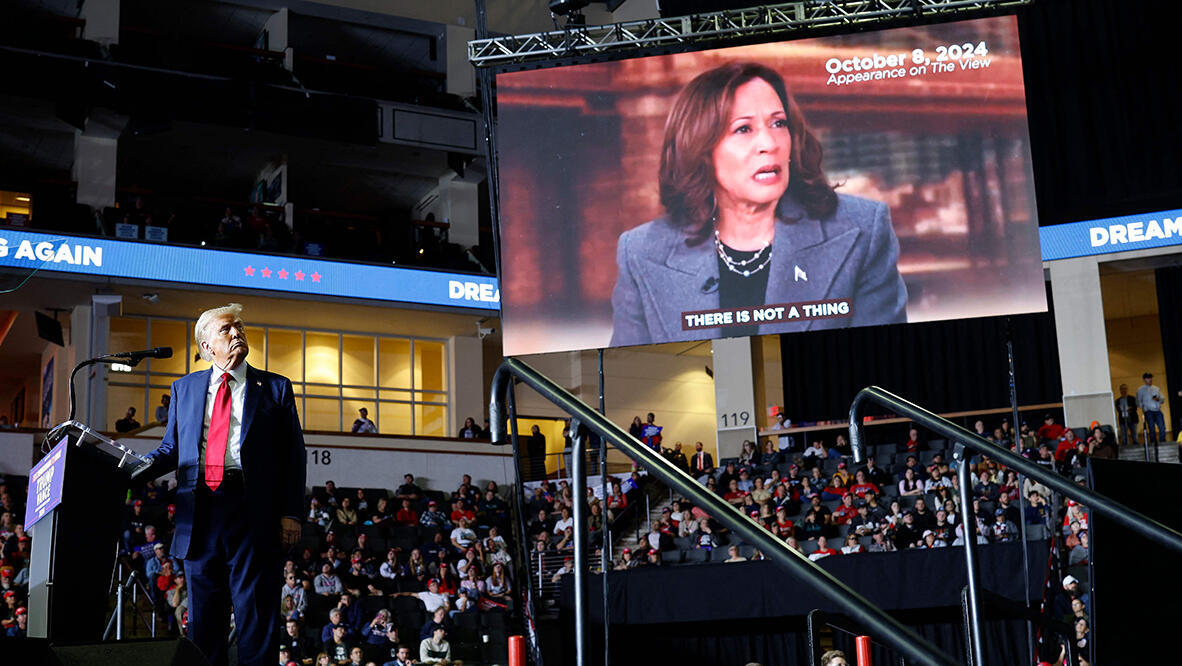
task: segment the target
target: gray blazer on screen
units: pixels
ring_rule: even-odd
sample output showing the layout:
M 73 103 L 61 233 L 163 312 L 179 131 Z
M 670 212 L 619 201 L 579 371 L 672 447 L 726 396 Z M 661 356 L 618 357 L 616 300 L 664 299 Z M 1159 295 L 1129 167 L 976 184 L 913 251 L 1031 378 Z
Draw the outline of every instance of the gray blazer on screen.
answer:
M 906 322 L 907 289 L 897 269 L 898 245 L 886 204 L 839 193 L 835 214 L 823 221 L 811 217 L 789 196 L 782 199 L 778 210 L 765 304 L 793 303 L 842 298 L 851 298 L 852 317 L 798 321 L 759 325 L 759 335 Z M 719 309 L 719 272 L 715 244 L 709 240 L 692 247 L 686 245 L 686 233 L 665 217 L 641 225 L 620 235 L 617 248 L 618 276 L 612 297 L 613 313 L 612 346 L 719 338 L 727 333 L 725 328 L 682 330 L 682 312 Z

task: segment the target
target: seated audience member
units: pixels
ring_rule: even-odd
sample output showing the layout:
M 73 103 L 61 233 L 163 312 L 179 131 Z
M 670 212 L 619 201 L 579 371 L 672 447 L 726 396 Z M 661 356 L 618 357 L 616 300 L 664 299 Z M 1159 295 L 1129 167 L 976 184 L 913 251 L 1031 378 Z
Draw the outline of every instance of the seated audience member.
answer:
M 978 475 L 978 480 L 973 489 L 973 493 L 976 498 L 985 501 L 996 501 L 1000 494 L 1000 487 L 991 480 L 988 470 L 982 470 Z
M 906 549 L 914 547 L 922 541 L 922 531 L 915 525 L 915 513 L 910 509 L 903 512 L 902 516 L 903 518 L 902 523 L 896 526 L 894 542 L 897 548 L 902 549 Z
M 446 638 L 447 630 L 441 626 L 435 628 L 432 636 L 421 641 L 419 663 L 426 665 L 438 664 L 446 665 L 451 663 L 451 648 Z
M 402 526 L 414 526 L 419 524 L 420 518 L 418 514 L 412 507 L 410 499 L 401 499 L 401 507 L 394 517 L 394 524 Z
M 347 636 L 347 628 L 343 624 L 335 625 L 331 628 L 331 637 L 321 645 L 321 651 L 327 653 L 332 661 L 339 664 L 348 662 L 350 658 L 350 652 L 354 646 L 353 641 Z
M 472 530 L 468 519 L 461 519 L 458 526 L 450 533 L 450 540 L 453 547 L 461 551 L 467 549 L 477 538 L 476 532 Z
M 379 527 L 391 524 L 394 518 L 393 514 L 389 511 L 389 503 L 387 497 L 379 497 L 375 506 L 369 513 L 369 517 L 365 524 Z
M 902 450 L 912 453 L 918 452 L 921 448 L 917 428 L 909 428 L 909 438 L 902 447 Z
M 814 562 L 832 555 L 836 555 L 838 551 L 828 547 L 828 542 L 826 536 L 819 536 L 817 539 L 817 549 L 807 557 Z
M 463 427 L 462 427 L 457 436 L 462 439 L 478 439 L 484 437 L 484 434 L 481 429 L 476 423 L 472 417 L 466 417 Z
M 739 465 L 745 467 L 751 467 L 758 464 L 761 454 L 757 451 L 754 443 L 749 440 L 743 440 L 742 449 L 738 458 Z
M 947 547 L 947 542 L 939 538 L 933 530 L 926 530 L 922 536 L 922 541 L 917 547 L 930 549 L 934 548 Z
M 488 599 L 495 603 L 512 610 L 512 585 L 505 567 L 502 563 L 494 563 L 490 575 L 485 580 L 485 593 Z
M 313 583 L 313 587 L 316 594 L 326 597 L 332 597 L 341 594 L 344 588 L 342 582 L 335 572 L 332 564 L 326 561 L 321 568 L 321 573 L 314 578 Z
M 615 570 L 626 570 L 636 568 L 640 566 L 640 561 L 634 557 L 633 551 L 629 548 L 625 548 L 622 552 L 620 562 L 615 565 Z
M 415 484 L 415 478 L 413 474 L 408 473 L 404 475 L 404 482 L 397 490 L 395 494 L 398 499 L 408 499 L 415 502 L 423 496 L 423 492 L 421 488 Z
M 818 540 L 823 536 L 826 530 L 825 524 L 818 520 L 818 513 L 814 510 L 810 510 L 806 513 L 804 522 L 799 527 L 798 533 L 797 537 L 805 541 Z
M 828 453 L 823 444 L 820 440 L 815 440 L 803 453 L 804 466 L 807 468 L 815 468 L 821 466 L 828 457 Z
M 419 524 L 424 527 L 450 531 L 454 528 L 447 515 L 438 509 L 438 503 L 434 500 L 429 500 L 427 508 L 420 517 Z M 543 513 L 546 510 L 542 509 Z
M 748 560 L 741 556 L 739 547 L 736 545 L 732 545 L 728 547 L 728 559 L 725 560 L 726 563 L 745 562 Z
M 869 505 L 864 500 L 857 503 L 857 515 L 849 521 L 849 528 L 852 534 L 859 536 L 869 536 L 878 526 L 877 520 L 869 515 Z
M 924 480 L 923 494 L 935 494 L 941 488 L 952 488 L 951 480 L 943 476 L 938 466 L 933 464 L 927 468 L 928 478 Z
M 723 496 L 723 499 L 734 506 L 739 506 L 743 503 L 744 499 L 748 494 L 740 489 L 738 479 L 731 479 L 726 492 Z
M 1028 525 L 1045 525 L 1049 526 L 1049 510 L 1043 499 L 1043 495 L 1038 490 L 1032 490 L 1028 496 L 1028 504 L 1025 510 L 1025 520 Z
M 830 485 L 834 487 L 848 488 L 853 480 L 853 476 L 849 473 L 847 463 L 843 461 L 838 463 L 836 472 L 831 476 Z
M 872 535 L 872 541 L 867 550 L 870 552 L 894 552 L 896 548 L 893 542 L 887 538 L 884 532 L 880 530 L 876 530 Z
M 942 541 L 946 544 L 950 543 L 955 539 L 954 526 L 948 519 L 948 510 L 941 508 L 935 512 L 935 522 L 930 529 L 933 531 L 937 539 Z
M 707 518 L 700 518 L 697 523 L 697 528 L 691 537 L 696 549 L 712 549 L 720 545 L 718 537 L 714 532 Z
M 865 552 L 864 547 L 859 543 L 857 534 L 852 532 L 847 535 L 845 542 L 841 549 L 841 554 L 845 555 L 861 553 Z
M 1069 455 L 1074 452 L 1079 441 L 1076 437 L 1073 429 L 1064 429 L 1061 436 L 1055 446 L 1054 456 L 1056 463 L 1061 466 L 1065 464 Z
M 837 509 L 833 511 L 832 518 L 833 523 L 837 525 L 845 525 L 857 517 L 858 511 L 853 501 L 855 496 L 851 493 L 842 497 L 842 503 Z
M 935 516 L 933 512 L 928 509 L 925 499 L 921 496 L 916 498 L 912 511 L 914 515 L 917 529 L 922 530 L 930 529 L 935 523 Z
M 1108 438 L 1104 431 L 1098 425 L 1092 429 L 1088 443 L 1091 456 L 1104 459 L 1114 459 L 1118 457 L 1118 453 L 1115 440 Z
M 700 441 L 695 443 L 695 452 L 693 456 L 690 460 L 690 474 L 700 481 L 704 478 L 711 477 L 715 470 L 713 460 L 711 454 L 703 450 L 703 445 Z
M 345 497 L 340 500 L 340 505 L 336 512 L 336 519 L 339 524 L 346 525 L 358 525 L 358 516 L 352 505 L 352 498 Z
M 915 469 L 911 466 L 904 469 L 904 477 L 898 484 L 898 491 L 900 496 L 915 496 L 923 494 L 923 483 L 917 478 Z
M 1070 549 L 1068 562 L 1068 566 L 1087 565 L 1089 562 L 1089 542 L 1088 531 L 1082 529 L 1079 534 L 1079 544 Z
M 759 464 L 762 466 L 769 467 L 779 464 L 781 461 L 781 457 L 776 447 L 770 439 L 765 443 L 763 453 L 759 460 Z
M 1056 443 L 1064 435 L 1065 427 L 1056 423 L 1053 415 L 1047 414 L 1044 418 L 1044 424 L 1038 429 L 1037 434 L 1040 441 L 1046 441 Z
M 854 477 L 852 485 L 849 486 L 849 491 L 855 495 L 858 499 L 864 499 L 867 492 L 872 492 L 879 495 L 881 491 L 878 485 L 869 479 L 867 471 L 863 468 L 856 471 Z

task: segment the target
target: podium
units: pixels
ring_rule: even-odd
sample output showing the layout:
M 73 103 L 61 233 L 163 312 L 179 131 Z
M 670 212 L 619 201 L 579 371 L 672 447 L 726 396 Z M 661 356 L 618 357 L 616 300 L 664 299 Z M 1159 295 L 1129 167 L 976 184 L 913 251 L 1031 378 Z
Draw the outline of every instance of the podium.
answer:
M 29 589 L 29 636 L 58 642 L 97 642 L 103 638 L 112 575 L 124 516 L 124 500 L 132 472 L 147 462 L 145 458 L 80 422 L 68 420 L 48 432 L 41 448 L 52 447 L 30 473 L 26 526 L 32 537 Z

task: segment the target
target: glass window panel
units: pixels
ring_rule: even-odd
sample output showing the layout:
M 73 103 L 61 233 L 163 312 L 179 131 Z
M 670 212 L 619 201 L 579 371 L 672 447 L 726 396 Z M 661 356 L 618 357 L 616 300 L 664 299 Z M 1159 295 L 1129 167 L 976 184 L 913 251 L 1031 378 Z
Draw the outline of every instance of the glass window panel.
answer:
M 373 386 L 375 382 L 375 339 L 371 336 L 365 336 L 343 335 L 341 340 L 342 348 L 342 384 L 350 385 Z
M 343 388 L 341 390 L 343 398 L 350 398 L 362 400 L 367 400 L 371 402 L 375 401 L 376 397 L 376 391 L 373 389 Z
M 293 383 L 293 391 L 294 395 L 298 397 L 303 395 L 305 390 L 305 385 L 301 383 Z
M 306 366 L 305 381 L 329 384 L 340 385 L 339 365 L 340 361 L 339 335 L 333 334 L 308 332 L 305 336 L 306 344 L 305 354 Z
M 147 319 L 118 317 L 110 319 L 110 332 L 108 348 L 108 353 L 114 353 L 147 349 Z
M 446 406 L 424 405 L 414 405 L 415 413 L 416 435 L 444 437 L 448 436 L 446 430 L 446 420 L 447 410 Z
M 268 334 L 267 362 L 266 369 L 287 377 L 294 382 L 302 382 L 304 378 L 303 373 L 302 346 L 301 333 L 297 331 L 269 329 Z
M 149 422 L 151 418 L 146 421 L 143 412 L 145 408 L 145 390 L 143 386 L 129 386 L 109 385 L 107 391 L 107 418 L 106 429 L 111 432 L 115 431 L 115 422 L 124 417 L 129 407 L 134 407 L 136 411 L 135 419 L 142 424 Z
M 422 392 L 416 391 L 414 394 L 416 402 L 430 402 L 447 404 L 448 399 L 447 393 L 441 392 Z
M 411 388 L 410 340 L 383 338 L 379 340 L 379 354 L 380 386 L 384 388 Z
M 266 330 L 261 327 L 246 326 L 245 331 L 249 347 L 249 361 L 256 367 L 265 367 L 267 352 Z
M 343 414 L 342 419 L 342 426 L 344 431 L 351 431 L 354 421 L 359 418 L 359 410 L 363 408 L 367 409 L 369 419 L 377 423 L 378 417 L 375 413 L 375 402 L 362 400 L 344 400 L 342 410 Z M 380 427 L 377 432 L 382 433 L 383 431 Z
M 415 382 L 414 387 L 418 389 L 442 391 L 447 390 L 444 343 L 428 341 L 416 340 L 414 345 L 415 351 Z
M 327 396 L 336 397 L 340 396 L 340 389 L 339 385 L 332 385 L 312 384 L 306 384 L 305 392 L 309 395 Z
M 388 435 L 412 435 L 412 406 L 408 404 L 386 403 L 379 403 L 377 426 L 380 433 Z
M 335 399 L 325 399 L 307 398 L 305 402 L 304 425 L 305 430 L 340 431 L 340 401 Z
M 150 340 L 146 347 L 171 347 L 174 351 L 173 357 L 166 359 L 149 359 L 147 369 L 154 374 L 159 372 L 185 374 L 188 368 L 183 350 L 187 349 L 187 334 L 189 327 L 186 322 L 173 320 L 153 319 L 151 323 Z
M 380 399 L 385 400 L 410 401 L 412 400 L 412 393 L 407 390 L 380 390 L 379 395 Z

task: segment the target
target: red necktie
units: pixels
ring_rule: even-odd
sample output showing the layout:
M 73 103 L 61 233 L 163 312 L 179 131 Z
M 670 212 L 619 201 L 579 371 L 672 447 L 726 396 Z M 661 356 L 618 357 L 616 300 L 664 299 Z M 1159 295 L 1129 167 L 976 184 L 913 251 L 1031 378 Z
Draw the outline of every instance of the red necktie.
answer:
M 205 479 L 208 486 L 211 490 L 216 490 L 222 481 L 224 470 L 224 462 L 230 426 L 231 408 L 231 398 L 229 384 L 233 377 L 228 373 L 223 373 L 220 385 L 215 397 L 206 445 Z

